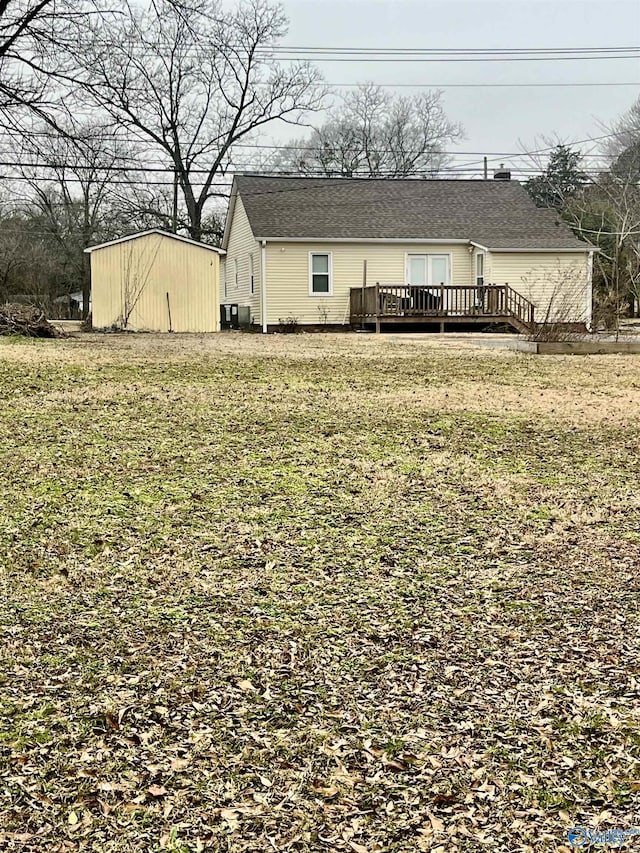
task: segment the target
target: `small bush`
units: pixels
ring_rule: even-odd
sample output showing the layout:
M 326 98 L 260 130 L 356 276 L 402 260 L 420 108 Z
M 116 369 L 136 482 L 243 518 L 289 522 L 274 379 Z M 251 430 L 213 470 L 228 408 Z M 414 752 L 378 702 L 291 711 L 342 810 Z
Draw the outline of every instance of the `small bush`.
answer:
M 594 300 L 592 320 L 594 330 L 599 330 L 611 331 L 615 330 L 620 316 L 619 300 L 613 292 L 606 293 L 594 294 Z
M 299 334 L 302 330 L 297 317 L 290 316 L 284 319 L 279 318 L 278 332 L 285 334 Z

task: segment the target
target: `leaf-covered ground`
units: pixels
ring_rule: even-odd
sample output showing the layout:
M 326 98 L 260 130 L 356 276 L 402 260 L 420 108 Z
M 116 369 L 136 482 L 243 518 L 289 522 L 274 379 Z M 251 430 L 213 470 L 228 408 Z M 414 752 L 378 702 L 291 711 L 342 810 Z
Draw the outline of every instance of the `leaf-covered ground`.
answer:
M 0 850 L 93 852 L 220 851 L 566 851 L 569 826 L 628 827 L 640 824 L 640 696 L 638 606 L 640 550 L 640 360 L 631 357 L 539 357 L 424 341 L 352 336 L 263 337 L 235 334 L 210 338 L 86 336 L 77 340 L 0 344 L 0 579 Z

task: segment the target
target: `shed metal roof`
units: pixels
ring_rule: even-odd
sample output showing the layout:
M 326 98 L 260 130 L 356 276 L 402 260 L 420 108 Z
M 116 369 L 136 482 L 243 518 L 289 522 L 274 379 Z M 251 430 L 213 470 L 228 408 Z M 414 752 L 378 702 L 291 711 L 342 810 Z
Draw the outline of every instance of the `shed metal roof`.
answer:
M 214 252 L 220 255 L 226 254 L 224 250 L 189 238 L 159 229 L 150 229 L 145 231 L 139 232 L 116 239 L 104 243 L 89 247 L 84 250 L 85 253 L 91 253 L 98 250 L 153 234 L 155 234 L 197 246 Z

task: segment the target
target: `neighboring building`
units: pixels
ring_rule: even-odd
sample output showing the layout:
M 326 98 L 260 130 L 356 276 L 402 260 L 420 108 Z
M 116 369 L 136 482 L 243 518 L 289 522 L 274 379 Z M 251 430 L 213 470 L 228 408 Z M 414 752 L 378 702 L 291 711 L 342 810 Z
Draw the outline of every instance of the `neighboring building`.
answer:
M 47 314 L 48 319 L 61 319 L 80 320 L 83 316 L 83 308 L 84 304 L 82 291 L 77 291 L 63 295 L 53 299 L 52 308 Z M 91 301 L 89 299 L 89 314 L 91 310 Z
M 223 242 L 226 251 L 222 303 L 249 307 L 252 323 L 266 331 L 287 322 L 310 326 L 430 322 L 446 323 L 507 321 L 523 331 L 532 320 L 588 325 L 591 319 L 591 280 L 593 247 L 578 240 L 554 211 L 538 209 L 519 182 L 509 180 L 509 172 L 499 172 L 494 180 L 414 180 L 237 176 L 234 181 Z
M 91 256 L 92 321 L 95 329 L 114 327 L 138 331 L 213 332 L 220 329 L 219 289 L 221 249 L 155 229 L 85 249 Z

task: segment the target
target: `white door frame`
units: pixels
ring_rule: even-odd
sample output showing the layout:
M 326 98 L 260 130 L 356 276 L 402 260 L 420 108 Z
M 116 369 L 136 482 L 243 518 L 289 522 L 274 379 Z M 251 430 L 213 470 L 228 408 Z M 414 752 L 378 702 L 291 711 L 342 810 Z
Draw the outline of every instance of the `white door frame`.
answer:
M 405 255 L 405 285 L 410 285 L 409 276 L 409 260 L 413 257 L 420 257 L 426 259 L 426 286 L 431 287 L 436 287 L 440 285 L 440 282 L 432 282 L 432 268 L 431 259 L 435 257 L 441 258 L 443 257 L 447 258 L 447 280 L 444 285 L 451 284 L 452 278 L 452 254 L 449 252 L 435 252 L 429 253 L 407 252 Z

